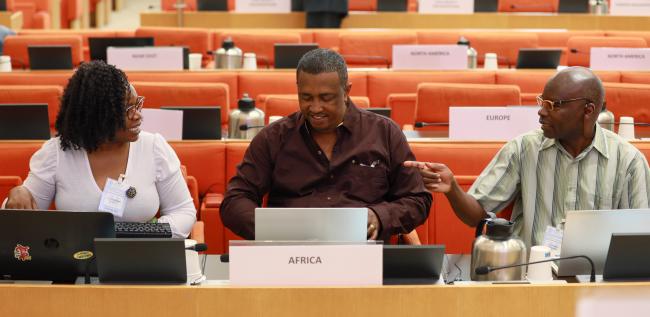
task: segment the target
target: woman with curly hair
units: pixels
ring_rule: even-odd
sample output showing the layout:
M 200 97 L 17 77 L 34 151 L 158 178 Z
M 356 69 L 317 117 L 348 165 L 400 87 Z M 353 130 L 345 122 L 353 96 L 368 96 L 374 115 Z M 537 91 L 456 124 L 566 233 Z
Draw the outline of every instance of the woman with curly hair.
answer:
M 31 158 L 29 174 L 23 185 L 11 190 L 5 207 L 16 209 L 47 209 L 54 200 L 57 209 L 77 211 L 105 211 L 113 213 L 115 221 L 147 222 L 153 219 L 159 209 L 161 217 L 157 221 L 169 223 L 174 237 L 187 237 L 196 219 L 196 211 L 180 168 L 180 162 L 173 150 L 162 136 L 141 131 L 143 97 L 139 96 L 122 71 L 101 61 L 94 61 L 81 65 L 70 79 L 64 92 L 55 125 L 58 136 L 47 141 Z

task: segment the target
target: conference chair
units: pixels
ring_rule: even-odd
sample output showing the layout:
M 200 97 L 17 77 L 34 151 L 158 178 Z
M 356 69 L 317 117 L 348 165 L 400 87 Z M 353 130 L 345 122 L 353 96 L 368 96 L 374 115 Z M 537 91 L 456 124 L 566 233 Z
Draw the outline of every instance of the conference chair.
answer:
M 479 31 L 477 32 L 469 32 L 463 35 L 470 41 L 471 46 L 477 50 L 477 55 L 478 64 L 483 65 L 486 53 L 496 53 L 499 66 L 508 68 L 516 66 L 519 50 L 522 48 L 538 48 L 538 39 L 536 33 L 522 32 L 485 32 Z
M 377 5 L 377 1 L 375 0 L 349 0 L 348 5 L 348 10 L 351 11 L 376 11 Z
M 339 52 L 345 59 L 349 67 L 372 67 L 389 68 L 392 64 L 392 51 L 393 45 L 406 44 L 414 45 L 417 44 L 416 33 L 407 31 L 361 31 L 357 32 L 343 32 L 339 34 Z
M 579 36 L 573 36 L 567 42 L 567 47 L 569 51 L 568 60 L 568 66 L 579 66 L 590 67 L 590 55 L 592 47 L 610 47 L 633 48 L 644 48 L 648 46 L 644 38 L 638 37 L 601 37 Z
M 454 106 L 494 106 L 517 105 L 521 105 L 520 87 L 513 85 L 460 84 L 444 83 L 424 83 L 418 85 L 417 93 L 415 122 L 440 123 L 449 123 L 449 107 Z M 447 130 L 448 126 L 433 126 L 422 129 L 431 130 Z
M 50 130 L 54 132 L 54 124 L 58 113 L 63 90 L 62 86 L 48 85 L 0 85 L 0 104 L 18 104 L 22 103 L 27 104 L 41 104 L 46 103 L 48 106 L 48 114 L 50 126 Z
M 559 1 L 557 0 L 499 0 L 497 12 L 558 12 Z
M 604 83 L 607 109 L 614 113 L 617 123 L 622 116 L 629 116 L 634 118 L 635 123 L 650 123 L 650 109 L 647 104 L 650 104 L 650 85 L 646 84 L 614 83 L 609 83 Z M 641 132 L 650 133 L 650 127 L 636 126 L 635 129 L 637 133 Z
M 515 85 L 519 86 L 521 93 L 522 105 L 537 105 L 536 97 L 543 92 L 544 87 L 549 79 L 557 72 L 553 70 L 537 70 L 533 71 L 525 70 L 517 70 L 516 72 L 502 71 L 496 72 L 496 84 L 503 85 Z
M 82 38 L 78 35 L 63 35 L 59 36 L 43 35 L 14 35 L 5 37 L 3 54 L 11 56 L 12 66 L 15 69 L 29 69 L 30 67 L 28 51 L 28 46 L 33 45 L 67 45 L 71 47 L 73 68 L 79 65 L 83 59 L 82 44 Z
M 78 29 L 82 28 L 83 2 L 83 0 L 61 0 L 61 28 L 66 28 Z
M 41 29 L 50 28 L 51 24 L 50 7 L 49 0 L 7 0 L 7 7 L 8 11 L 19 11 L 23 13 L 23 28 L 32 29 Z

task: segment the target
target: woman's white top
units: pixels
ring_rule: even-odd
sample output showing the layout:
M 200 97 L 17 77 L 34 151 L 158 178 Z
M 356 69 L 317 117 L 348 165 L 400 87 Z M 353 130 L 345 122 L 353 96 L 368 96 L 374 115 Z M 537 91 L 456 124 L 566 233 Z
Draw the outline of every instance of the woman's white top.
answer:
M 187 237 L 196 221 L 196 211 L 186 183 L 180 169 L 180 161 L 171 147 L 161 135 L 141 132 L 137 141 L 130 143 L 128 159 L 124 182 L 136 189 L 137 193 L 134 198 L 127 198 L 126 207 L 121 217 L 115 216 L 115 221 L 138 222 L 147 222 L 153 218 L 159 209 L 161 217 L 157 221 L 169 223 L 174 237 Z M 72 211 L 97 211 L 102 193 L 94 179 L 86 151 L 70 149 L 63 151 L 60 145 L 60 139 L 56 137 L 49 140 L 33 155 L 30 161 L 30 172 L 23 185 L 30 191 L 37 203 L 39 209 L 48 209 L 53 199 L 57 209 Z

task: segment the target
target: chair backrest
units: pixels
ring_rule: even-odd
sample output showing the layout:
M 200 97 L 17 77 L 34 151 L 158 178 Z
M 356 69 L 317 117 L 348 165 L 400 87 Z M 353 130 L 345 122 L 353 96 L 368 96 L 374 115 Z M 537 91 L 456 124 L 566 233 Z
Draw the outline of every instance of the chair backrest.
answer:
M 82 42 L 81 36 L 77 35 L 63 35 L 59 36 L 37 35 L 18 35 L 14 36 L 8 36 L 5 38 L 3 55 L 11 55 L 12 67 L 17 68 L 30 69 L 29 58 L 27 47 L 31 45 L 66 45 L 71 46 L 73 67 L 79 65 L 83 59 Z
M 514 85 L 501 85 L 467 84 L 433 83 L 418 84 L 416 106 L 416 121 L 442 123 L 449 121 L 449 107 L 454 106 L 494 106 L 517 105 L 521 105 L 520 92 L 519 87 Z
M 392 49 L 393 45 L 402 44 L 417 44 L 416 34 L 414 32 L 402 31 L 387 32 L 379 31 L 377 32 L 344 32 L 339 34 L 339 53 L 341 53 L 350 67 L 368 66 L 389 67 L 392 63 Z
M 483 64 L 486 53 L 497 53 L 498 64 L 503 66 L 512 67 L 516 66 L 518 54 L 520 48 L 538 48 L 538 39 L 536 33 L 524 32 L 470 32 L 464 35 L 470 41 L 470 45 L 477 50 L 477 59 L 479 64 Z
M 498 0 L 498 11 L 501 12 L 558 12 L 559 0 Z
M 214 41 L 215 49 L 219 48 L 224 39 L 229 37 L 233 40 L 234 44 L 238 47 L 245 53 L 251 52 L 256 54 L 257 62 L 260 67 L 268 67 L 272 68 L 274 61 L 274 44 L 279 43 L 301 43 L 301 37 L 299 33 L 295 32 L 293 33 L 289 32 L 267 31 L 252 32 L 222 31 L 214 34 Z
M 209 30 L 205 29 L 191 28 L 178 28 L 156 27 L 141 27 L 136 30 L 135 35 L 137 37 L 153 37 L 156 46 L 185 46 L 189 48 L 191 53 L 199 53 L 203 54 L 203 59 L 205 65 L 212 57 L 207 53 L 214 49 L 212 37 Z
M 228 85 L 221 83 L 193 83 L 149 82 L 132 82 L 140 96 L 145 96 L 146 98 L 144 105 L 145 108 L 159 108 L 162 106 L 221 106 L 222 125 L 227 123 L 229 104 L 229 94 Z
M 348 10 L 351 11 L 375 11 L 377 7 L 377 0 L 349 0 L 348 5 Z
M 607 109 L 614 113 L 617 123 L 621 116 L 628 116 L 634 118 L 635 123 L 650 123 L 650 107 L 647 106 L 650 104 L 650 85 L 642 84 L 616 83 L 603 83 L 606 91 L 605 93 Z M 650 131 L 650 127 L 635 126 L 635 131 Z
M 581 36 L 573 36 L 567 42 L 567 46 L 569 51 L 568 60 L 568 66 L 579 66 L 590 67 L 590 53 L 592 47 L 617 47 L 640 48 L 648 47 L 646 41 L 640 37 L 603 37 Z
M 48 85 L 5 85 L 0 87 L 0 103 L 14 104 L 18 103 L 35 104 L 42 103 L 47 103 L 48 107 L 48 114 L 50 126 L 50 130 L 54 131 L 54 124 L 59 110 L 61 97 L 64 89 L 60 86 Z

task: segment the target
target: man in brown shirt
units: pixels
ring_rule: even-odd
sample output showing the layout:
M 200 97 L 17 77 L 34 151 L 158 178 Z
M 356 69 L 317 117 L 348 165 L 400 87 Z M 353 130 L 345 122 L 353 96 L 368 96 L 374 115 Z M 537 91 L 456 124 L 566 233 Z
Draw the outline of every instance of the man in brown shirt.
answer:
M 358 108 L 348 99 L 351 85 L 348 81 L 347 67 L 342 57 L 332 50 L 318 49 L 309 52 L 300 60 L 297 70 L 297 80 L 300 111 L 275 122 L 264 129 L 252 140 L 234 177 L 230 180 L 224 200 L 221 206 L 221 215 L 224 225 L 237 234 L 247 239 L 254 239 L 254 209 L 261 206 L 264 195 L 268 193 L 268 207 L 368 207 L 368 238 L 388 240 L 391 235 L 410 232 L 426 220 L 433 196 L 425 189 L 419 170 L 403 167 L 402 162 L 415 159 L 405 137 L 397 125 L 389 119 Z

